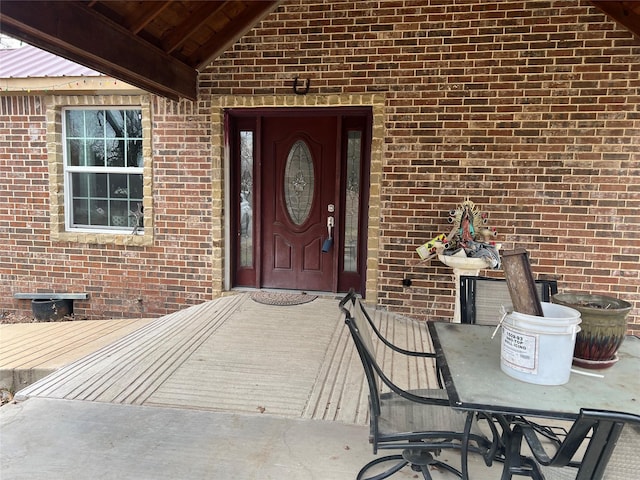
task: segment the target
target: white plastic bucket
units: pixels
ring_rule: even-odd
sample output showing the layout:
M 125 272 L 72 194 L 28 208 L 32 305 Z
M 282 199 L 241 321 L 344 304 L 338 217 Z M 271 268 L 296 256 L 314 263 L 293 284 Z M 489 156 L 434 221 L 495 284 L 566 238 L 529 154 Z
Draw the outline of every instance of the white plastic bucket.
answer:
M 513 312 L 507 315 L 502 324 L 501 362 L 501 370 L 511 377 L 530 383 L 544 385 L 562 385 L 569 381 L 571 367 L 576 337 L 580 329 L 579 325 L 581 321 L 580 314 L 577 310 L 568 307 L 550 303 L 542 302 L 543 317 Z

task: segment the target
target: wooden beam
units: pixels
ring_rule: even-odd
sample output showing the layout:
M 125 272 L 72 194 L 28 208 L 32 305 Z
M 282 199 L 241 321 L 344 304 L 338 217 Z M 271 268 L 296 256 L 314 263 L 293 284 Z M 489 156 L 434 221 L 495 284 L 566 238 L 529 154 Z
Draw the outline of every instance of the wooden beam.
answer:
M 123 27 L 107 20 L 80 2 L 2 0 L 0 29 L 5 33 L 63 57 L 129 83 L 150 92 L 176 100 L 182 97 L 195 100 L 197 96 L 197 71 L 137 37 Z
M 637 12 L 638 8 L 638 2 L 612 1 L 592 1 L 591 3 L 603 12 L 626 28 L 638 37 L 640 37 L 640 16 Z

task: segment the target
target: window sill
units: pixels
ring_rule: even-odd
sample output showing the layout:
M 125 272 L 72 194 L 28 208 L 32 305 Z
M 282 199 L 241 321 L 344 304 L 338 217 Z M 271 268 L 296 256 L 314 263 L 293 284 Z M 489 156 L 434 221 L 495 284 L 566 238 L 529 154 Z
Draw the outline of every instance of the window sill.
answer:
M 133 235 L 129 233 L 121 233 L 109 232 L 105 233 L 97 232 L 71 232 L 67 231 L 52 235 L 52 241 L 88 244 L 103 244 L 122 245 L 145 246 L 149 246 L 153 244 L 153 236 L 149 233 L 139 234 Z

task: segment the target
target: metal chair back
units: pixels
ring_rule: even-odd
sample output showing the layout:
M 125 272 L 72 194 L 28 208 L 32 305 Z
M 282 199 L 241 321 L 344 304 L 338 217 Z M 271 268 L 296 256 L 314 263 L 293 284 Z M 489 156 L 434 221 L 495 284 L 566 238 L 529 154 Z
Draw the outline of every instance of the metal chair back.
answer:
M 625 423 L 609 460 L 605 467 L 603 480 L 627 480 L 635 477 L 640 476 L 640 422 L 636 423 Z
M 509 307 L 512 303 L 506 280 L 502 278 L 496 278 L 469 276 L 460 276 L 460 293 L 461 323 L 485 325 L 496 325 L 501 319 L 501 306 Z M 553 280 L 537 280 L 535 284 L 541 302 L 550 302 L 551 296 L 557 292 L 557 282 Z
M 381 402 L 380 397 L 382 384 L 397 395 L 408 400 L 420 403 L 450 407 L 444 391 L 439 398 L 427 398 L 411 393 L 395 383 L 376 360 L 377 354 L 372 338 L 378 339 L 378 345 L 403 355 L 414 357 L 431 358 L 435 361 L 436 355 L 432 352 L 417 352 L 404 349 L 393 344 L 385 338 L 373 322 L 362 303 L 355 293 L 350 291 L 341 301 L 339 306 L 345 316 L 345 320 L 363 365 L 369 390 L 371 412 L 372 430 L 377 430 L 377 419 L 381 413 L 380 408 Z
M 383 336 L 354 292 L 350 291 L 341 301 L 339 305 L 363 366 L 369 390 L 370 420 L 370 442 L 373 446 L 374 455 L 380 449 L 398 449 L 404 452 L 400 455 L 392 455 L 378 458 L 363 467 L 357 478 L 362 479 L 367 471 L 374 466 L 388 461 L 399 462 L 386 472 L 371 478 L 382 479 L 398 471 L 409 463 L 426 473 L 430 465 L 437 465 L 463 478 L 467 478 L 467 454 L 471 452 L 483 455 L 488 465 L 493 459 L 498 445 L 497 432 L 492 424 L 488 424 L 494 440 L 490 441 L 476 426 L 476 420 L 472 414 L 467 415 L 454 411 L 450 406 L 446 391 L 440 388 L 434 389 L 407 390 L 394 382 L 390 375 L 376 359 L 383 357 L 386 367 L 392 352 L 408 357 L 436 359 L 435 353 L 410 351 L 396 346 Z M 461 451 L 461 470 L 457 469 L 446 463 L 434 459 L 443 449 L 456 449 Z M 383 386 L 390 391 L 381 392 Z

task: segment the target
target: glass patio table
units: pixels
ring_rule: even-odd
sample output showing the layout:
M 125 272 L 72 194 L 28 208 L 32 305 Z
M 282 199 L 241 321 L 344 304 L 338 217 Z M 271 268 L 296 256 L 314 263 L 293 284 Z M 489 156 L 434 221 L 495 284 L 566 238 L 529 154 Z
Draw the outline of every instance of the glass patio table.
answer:
M 519 416 L 575 421 L 580 415 L 582 409 L 598 410 L 631 414 L 640 417 L 640 338 L 627 335 L 618 353 L 619 361 L 608 369 L 584 371 L 585 375 L 572 372 L 568 383 L 556 386 L 540 385 L 524 382 L 509 376 L 500 369 L 500 333 L 491 339 L 495 327 L 490 326 L 428 322 L 428 327 L 434 346 L 442 377 L 452 409 L 482 412 L 500 420 L 503 427 L 509 423 L 509 419 Z M 507 450 L 518 453 L 518 459 L 507 458 L 506 470 L 509 462 L 518 462 L 520 458 L 520 445 L 505 445 Z M 506 441 L 511 441 L 507 430 Z M 503 479 L 511 476 L 503 474 Z

